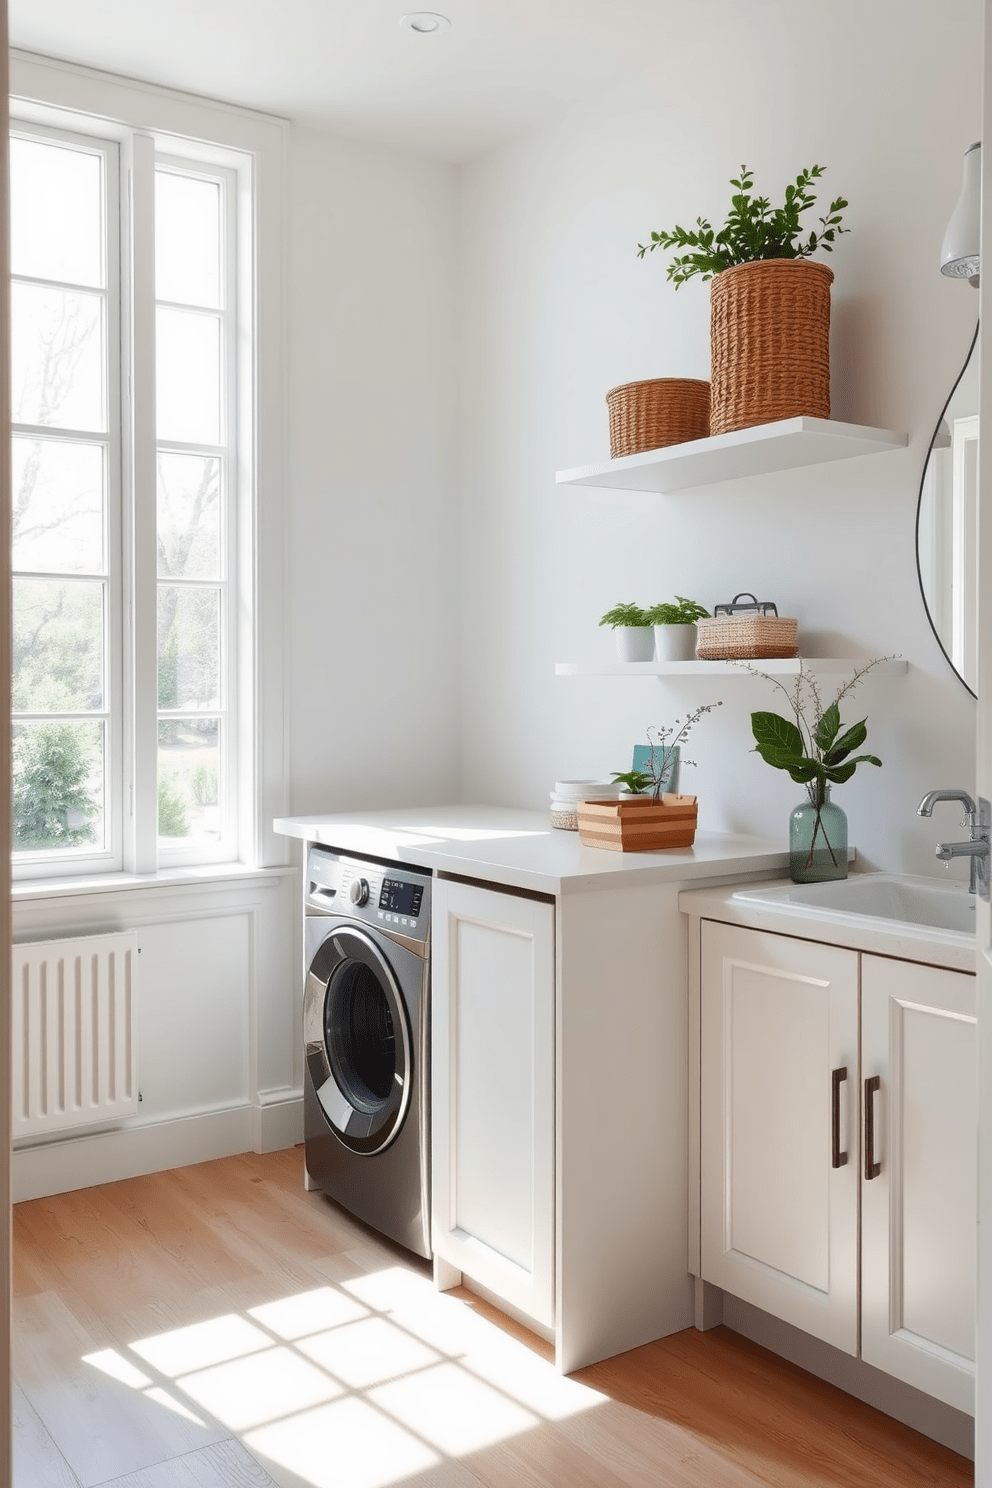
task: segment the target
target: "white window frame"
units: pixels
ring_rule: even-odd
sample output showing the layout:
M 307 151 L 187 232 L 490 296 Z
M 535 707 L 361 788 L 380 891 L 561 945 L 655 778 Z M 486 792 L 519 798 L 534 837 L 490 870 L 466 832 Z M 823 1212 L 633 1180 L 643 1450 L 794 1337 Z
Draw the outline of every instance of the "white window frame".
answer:
M 236 721 L 238 717 L 238 490 L 240 478 L 238 448 L 241 421 L 250 414 L 239 394 L 238 361 L 239 332 L 251 331 L 247 315 L 241 313 L 238 294 L 237 223 L 237 176 L 231 168 L 196 162 L 176 153 L 155 152 L 154 169 L 216 182 L 222 191 L 221 239 L 224 291 L 221 306 L 221 385 L 226 394 L 221 412 L 221 439 L 217 446 L 183 444 L 157 437 L 156 456 L 163 450 L 221 456 L 223 474 L 220 504 L 221 573 L 216 584 L 221 594 L 220 637 L 221 659 L 221 704 L 208 712 L 220 719 L 219 772 L 224 781 L 221 839 L 216 848 L 198 847 L 186 840 L 173 848 L 158 838 L 158 862 L 161 867 L 203 862 L 227 862 L 237 857 L 238 831 L 238 783 L 239 767 Z M 177 580 L 181 588 L 185 584 L 214 586 L 215 580 Z M 156 730 L 162 714 L 156 697 Z M 188 715 L 192 710 L 179 708 L 179 715 Z
M 287 845 L 272 831 L 272 818 L 287 809 L 284 679 L 288 672 L 284 621 L 285 461 L 285 163 L 288 129 L 285 121 L 15 51 L 11 55 L 12 115 L 27 126 L 43 125 L 120 142 L 126 192 L 122 217 L 132 262 L 125 264 L 123 337 L 147 350 L 132 361 L 130 406 L 126 406 L 123 435 L 124 496 L 123 587 L 133 607 L 133 631 L 155 626 L 157 576 L 153 541 L 155 480 L 154 362 L 149 356 L 148 318 L 154 326 L 153 204 L 155 156 L 178 158 L 206 172 L 229 171 L 237 201 L 237 230 L 230 243 L 240 308 L 236 331 L 236 385 L 241 403 L 236 454 L 237 543 L 227 552 L 231 602 L 241 616 L 236 655 L 232 655 L 229 730 L 237 756 L 236 828 L 229 844 L 230 859 L 254 868 L 287 861 Z M 154 879 L 163 872 L 225 873 L 216 854 L 157 852 L 157 689 L 139 663 L 143 647 L 128 645 L 125 626 L 124 682 L 131 695 L 122 748 L 125 808 L 133 791 L 134 813 L 125 818 L 121 849 L 122 875 Z M 77 868 L 65 858 L 39 865 L 40 873 L 65 877 Z
M 89 151 L 103 158 L 102 228 L 103 234 L 106 315 L 103 323 L 106 409 L 106 429 L 102 434 L 53 426 L 14 424 L 13 434 L 53 441 L 66 440 L 104 446 L 104 555 L 106 571 L 106 612 L 104 616 L 103 680 L 104 706 L 100 713 L 68 713 L 51 716 L 52 720 L 86 721 L 87 717 L 104 720 L 104 847 L 91 849 L 17 851 L 13 869 L 17 879 L 50 876 L 55 864 L 65 873 L 109 872 L 122 866 L 123 818 L 123 705 L 122 648 L 123 626 L 121 433 L 122 429 L 121 342 L 121 255 L 116 226 L 120 219 L 120 152 L 117 142 L 80 132 L 46 126 L 11 117 L 10 135 Z M 18 282 L 49 282 L 12 275 Z M 77 286 L 86 293 L 94 293 L 91 286 Z

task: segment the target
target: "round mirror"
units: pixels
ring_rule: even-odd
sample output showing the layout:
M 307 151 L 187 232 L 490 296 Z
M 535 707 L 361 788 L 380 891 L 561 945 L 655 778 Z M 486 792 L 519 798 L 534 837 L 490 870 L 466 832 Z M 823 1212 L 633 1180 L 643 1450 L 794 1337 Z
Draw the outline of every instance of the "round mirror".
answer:
M 921 590 L 927 614 L 940 647 L 967 690 L 976 696 L 977 606 L 978 585 L 977 550 L 979 422 L 979 372 L 976 328 L 967 359 L 947 401 L 932 440 L 921 483 L 917 517 L 917 561 Z

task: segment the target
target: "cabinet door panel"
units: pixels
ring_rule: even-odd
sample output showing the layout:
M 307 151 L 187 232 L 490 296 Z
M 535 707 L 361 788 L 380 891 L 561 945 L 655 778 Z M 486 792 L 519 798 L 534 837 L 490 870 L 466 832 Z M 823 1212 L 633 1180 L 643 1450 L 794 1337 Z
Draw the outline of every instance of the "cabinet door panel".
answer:
M 864 1185 L 862 1253 L 863 1279 L 862 1353 L 865 1360 L 964 1411 L 974 1410 L 975 1290 L 977 1199 L 977 1057 L 974 976 L 865 955 L 862 962 L 864 1076 L 879 1075 L 882 1084 L 875 1100 L 882 1131 L 874 1152 L 881 1172 Z
M 702 1270 L 704 1278 L 853 1354 L 857 1351 L 858 959 L 854 952 L 706 921 L 702 949 L 702 1168 L 701 1172 Z M 848 1077 L 838 1086 L 840 1149 L 849 1153 L 846 1165 L 831 1167 L 833 1071 L 843 1067 Z
M 550 904 L 439 879 L 434 886 L 432 952 L 433 1248 L 438 1255 L 541 1323 L 554 1324 L 554 907 Z

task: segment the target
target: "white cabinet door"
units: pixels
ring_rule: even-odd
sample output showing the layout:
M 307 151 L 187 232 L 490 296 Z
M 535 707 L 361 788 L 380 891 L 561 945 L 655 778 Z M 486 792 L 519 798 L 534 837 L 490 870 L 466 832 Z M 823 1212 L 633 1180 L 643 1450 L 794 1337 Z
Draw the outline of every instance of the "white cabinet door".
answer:
M 701 1084 L 701 1266 L 703 1278 L 851 1354 L 857 1353 L 858 1131 L 858 956 L 854 951 L 712 922 L 702 923 Z
M 879 1080 L 873 1099 L 874 1153 L 866 1151 L 862 1211 L 862 1356 L 866 1361 L 961 1410 L 974 1413 L 976 1221 L 978 1103 L 975 976 L 866 955 L 862 964 L 863 1034 L 862 1071 L 865 1082 Z M 877 1176 L 869 1177 L 869 1157 L 877 1167 Z
M 542 1324 L 554 1325 L 554 906 L 549 903 L 440 879 L 434 885 L 432 947 L 433 1247 L 436 1254 Z

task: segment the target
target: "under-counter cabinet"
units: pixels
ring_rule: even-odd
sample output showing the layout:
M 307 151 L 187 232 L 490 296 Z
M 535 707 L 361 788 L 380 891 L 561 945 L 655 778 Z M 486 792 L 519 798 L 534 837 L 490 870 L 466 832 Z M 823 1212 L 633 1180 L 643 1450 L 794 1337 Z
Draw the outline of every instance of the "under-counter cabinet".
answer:
M 433 1246 L 437 1255 L 540 1324 L 552 1329 L 555 1319 L 554 1272 L 555 1229 L 554 1148 L 554 903 L 438 878 L 433 896 Z
M 974 975 L 703 919 L 700 952 L 700 1267 L 702 1278 L 959 1409 L 974 1412 L 974 1366 L 977 1083 Z

